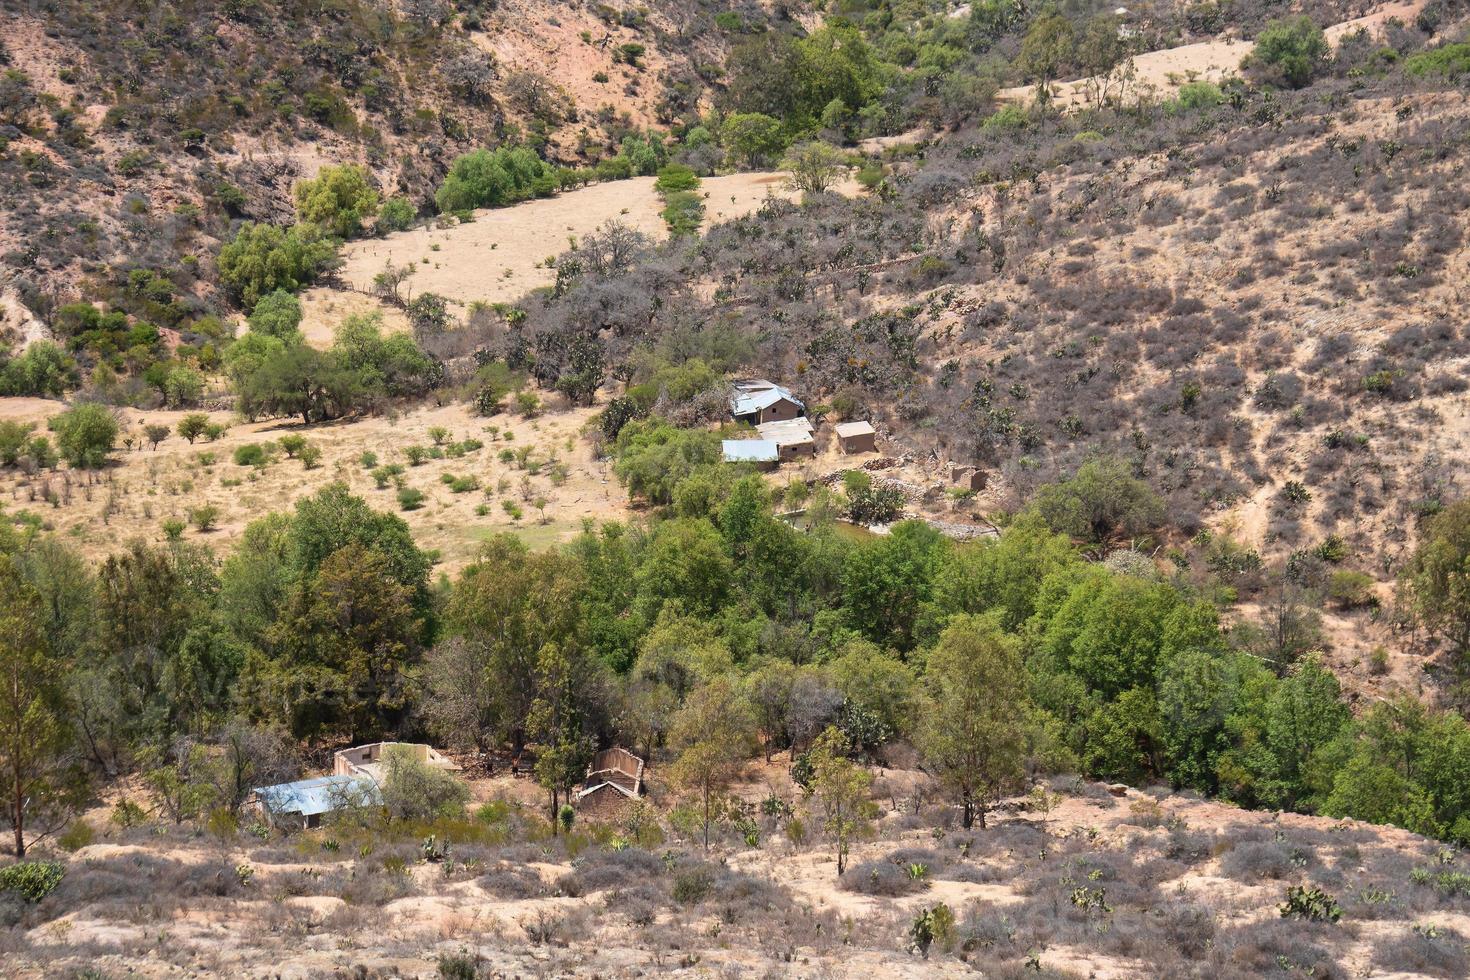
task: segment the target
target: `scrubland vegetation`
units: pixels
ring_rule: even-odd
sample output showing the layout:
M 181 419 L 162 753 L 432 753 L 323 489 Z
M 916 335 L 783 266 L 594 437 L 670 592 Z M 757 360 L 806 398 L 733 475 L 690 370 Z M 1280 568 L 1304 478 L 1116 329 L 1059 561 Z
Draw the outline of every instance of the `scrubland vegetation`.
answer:
M 36 971 L 175 967 L 226 973 L 285 938 L 336 937 L 300 954 L 300 970 L 474 977 L 526 970 L 525 947 L 613 975 L 652 969 L 962 971 L 1020 975 L 1465 975 L 1470 828 L 1470 500 L 1466 500 L 1466 144 L 1467 16 L 1462 3 L 1433 0 L 1375 34 L 1323 32 L 1361 10 L 1259 1 L 1118 12 L 1096 5 L 830 3 L 816 8 L 436 4 L 199 4 L 187 10 L 66 1 L 8 19 L 0 54 L 0 204 L 6 281 L 45 336 L 0 335 L 0 397 L 29 399 L 0 425 L 0 768 L 12 862 L 0 867 L 0 949 Z M 327 344 L 306 341 L 300 292 L 331 279 L 343 242 L 486 219 L 484 210 L 630 176 L 654 177 L 668 238 L 658 242 L 616 219 L 536 261 L 555 281 L 513 303 L 463 302 L 411 288 L 416 264 L 387 264 Z M 732 376 L 790 384 L 813 419 L 874 422 L 885 457 L 802 477 L 721 463 Z M 455 752 L 469 781 L 395 761 L 380 806 L 350 806 L 310 833 L 283 834 L 246 805 L 254 787 L 318 771 L 336 747 L 378 740 L 428 741 Z M 1255 42 L 1237 75 L 1179 78 L 1159 99 L 1129 92 L 1132 55 L 1233 31 Z M 615 744 L 650 760 L 650 796 L 602 820 L 571 805 L 595 751 Z M 490 50 L 526 25 L 572 37 L 607 105 Z M 794 197 L 705 229 L 710 176 L 767 165 L 787 171 Z M 624 489 L 576 512 L 559 489 L 606 480 Z M 244 943 L 211 949 L 210 916 L 244 921 Z M 949 514 L 998 535 L 957 542 L 934 517 Z M 1080 77 L 1088 97 L 1064 112 L 1048 86 Z M 979 467 L 986 486 L 954 484 L 962 466 Z

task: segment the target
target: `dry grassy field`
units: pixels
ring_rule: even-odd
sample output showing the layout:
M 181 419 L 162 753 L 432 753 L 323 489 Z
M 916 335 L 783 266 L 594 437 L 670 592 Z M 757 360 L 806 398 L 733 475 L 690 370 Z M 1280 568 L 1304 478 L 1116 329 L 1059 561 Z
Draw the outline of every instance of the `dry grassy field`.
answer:
M 555 258 L 582 237 L 615 220 L 658 240 L 668 235 L 660 213 L 664 205 L 650 176 L 604 182 L 511 207 L 476 211 L 472 222 L 441 227 L 432 223 L 382 238 L 349 243 L 344 249 L 339 286 L 320 286 L 302 294 L 306 317 L 301 327 L 312 344 L 329 344 L 336 325 L 348 314 L 382 308 L 389 328 L 407 328 L 400 312 L 364 294 L 372 288 L 373 277 L 390 264 L 396 268 L 411 263 L 416 271 L 400 290 L 405 298 L 432 291 L 461 306 L 474 302 L 509 303 L 555 280 Z M 748 214 L 772 196 L 791 199 L 794 195 L 781 172 L 748 172 L 703 179 L 699 192 L 705 199 L 707 225 Z M 849 181 L 837 188 L 844 193 L 856 193 L 857 183 Z
M 288 420 L 233 424 L 219 441 L 188 443 L 175 433 L 157 447 L 117 452 L 113 463 L 96 475 L 65 471 L 28 476 L 12 470 L 0 477 L 0 496 L 9 511 L 29 510 L 90 557 L 102 558 L 136 535 L 161 541 L 165 520 L 191 521 L 191 512 L 208 505 L 218 509 L 215 527 L 203 533 L 191 525 L 184 535 L 224 553 L 252 519 L 283 510 L 331 481 L 344 482 L 378 509 L 401 513 L 421 546 L 438 550 L 449 572 L 471 559 L 484 537 L 505 530 L 538 547 L 573 537 L 584 518 L 609 519 L 626 514 L 627 497 L 605 463 L 593 460 L 580 432 L 594 409 L 558 411 L 530 419 L 507 415 L 480 419 L 461 404 L 304 427 Z M 236 465 L 232 456 L 240 445 L 273 443 L 288 434 L 301 434 L 323 454 L 312 469 L 281 452 L 266 466 Z M 427 495 L 420 507 L 402 512 L 393 483 L 380 490 L 362 458 L 373 453 L 378 465 L 403 465 L 402 483 Z M 0 417 L 43 422 L 63 406 L 39 399 L 0 399 Z M 430 458 L 413 466 L 405 452 L 415 445 L 431 451 L 439 427 L 446 444 L 477 438 L 484 446 L 458 457 Z M 176 426 L 184 412 L 122 410 L 123 431 L 139 435 L 148 422 Z M 444 477 L 473 477 L 478 486 L 455 493 Z M 525 462 L 503 455 L 530 451 Z M 229 413 L 213 413 L 216 421 L 232 422 Z M 544 513 L 534 505 L 544 499 Z

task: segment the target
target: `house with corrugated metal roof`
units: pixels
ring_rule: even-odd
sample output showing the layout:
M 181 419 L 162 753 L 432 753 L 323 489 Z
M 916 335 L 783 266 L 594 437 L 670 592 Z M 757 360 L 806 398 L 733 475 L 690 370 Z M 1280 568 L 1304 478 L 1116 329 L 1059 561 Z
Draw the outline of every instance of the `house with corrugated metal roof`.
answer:
M 801 455 L 814 456 L 816 450 L 813 427 L 809 419 L 802 417 L 793 419 L 761 423 L 756 429 L 763 440 L 767 440 L 776 443 L 779 458 L 785 460 Z
M 324 815 L 341 810 L 383 805 L 382 786 L 386 777 L 386 763 L 389 755 L 397 753 L 422 764 L 446 770 L 455 770 L 459 768 L 453 761 L 428 745 L 416 743 L 378 742 L 344 749 L 334 753 L 332 774 L 283 784 L 255 788 L 249 803 L 272 823 L 307 828 L 319 826 Z
M 738 421 L 746 421 L 753 425 L 769 422 L 795 419 L 804 415 L 804 405 L 788 388 L 763 379 L 733 381 L 730 402 L 732 416 Z
M 319 827 L 324 814 L 360 807 L 384 805 L 381 790 L 377 781 L 369 775 L 339 775 L 335 774 L 271 786 L 255 788 L 249 804 L 258 809 L 266 819 L 275 824 L 310 828 Z
M 759 439 L 729 440 L 722 440 L 722 458 L 727 463 L 751 463 L 759 469 L 773 469 L 779 461 L 779 447 L 774 441 Z

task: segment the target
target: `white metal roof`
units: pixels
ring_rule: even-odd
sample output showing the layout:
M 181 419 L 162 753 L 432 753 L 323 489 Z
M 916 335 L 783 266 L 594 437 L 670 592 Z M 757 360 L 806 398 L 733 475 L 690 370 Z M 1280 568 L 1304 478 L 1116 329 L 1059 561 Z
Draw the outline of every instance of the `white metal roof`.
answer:
M 723 440 L 722 445 L 723 460 L 727 462 L 773 462 L 779 459 L 778 443 L 770 440 L 758 439 L 751 440 Z
M 867 421 L 851 421 L 837 424 L 833 429 L 839 438 L 847 438 L 860 435 L 875 434 L 875 428 Z

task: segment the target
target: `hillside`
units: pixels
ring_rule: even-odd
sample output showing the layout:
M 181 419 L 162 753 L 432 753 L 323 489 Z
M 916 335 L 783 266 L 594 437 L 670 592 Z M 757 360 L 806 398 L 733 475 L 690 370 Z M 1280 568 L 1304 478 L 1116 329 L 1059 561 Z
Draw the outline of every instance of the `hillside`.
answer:
M 12 977 L 50 976 L 81 968 L 146 977 L 188 973 L 253 977 L 394 976 L 740 975 L 934 977 L 1259 977 L 1265 975 L 1463 977 L 1470 920 L 1458 862 L 1412 834 L 1309 818 L 1244 813 L 1208 803 L 1131 792 L 1117 799 L 1097 784 L 1070 784 L 1045 816 L 1014 800 L 986 831 L 962 832 L 936 807 L 913 810 L 914 797 L 897 796 L 875 838 L 856 845 L 846 876 L 836 876 L 831 852 L 819 844 L 787 840 L 788 819 L 756 818 L 761 842 L 754 847 L 723 837 L 707 855 L 691 841 L 661 841 L 662 860 L 637 846 L 619 851 L 580 834 L 559 841 L 530 838 L 523 782 L 506 777 L 476 782 L 476 793 L 500 801 L 457 828 L 446 823 L 447 855 L 424 863 L 416 843 L 346 824 L 297 838 L 290 846 L 225 844 L 179 834 L 115 830 L 80 848 L 56 892 L 21 920 L 30 948 L 9 963 Z M 1340 923 L 1291 920 L 1278 911 L 1289 889 L 1302 883 L 1343 895 Z M 752 805 L 793 792 L 783 770 L 773 769 L 741 785 Z M 936 906 L 951 911 L 954 920 L 920 948 L 911 933 L 916 920 Z M 914 787 L 915 773 L 883 769 L 881 778 Z M 369 856 L 347 853 L 358 840 L 374 840 Z
M 1010 0 L 651 1 L 531 0 L 62 0 L 0 3 L 0 863 L 0 973 L 17 976 L 544 977 L 1459 978 L 1470 974 L 1470 189 L 1470 4 L 1465 0 L 1247 0 L 1039 5 Z
M 731 39 L 713 23 L 723 4 L 654 3 L 621 9 L 573 0 L 381 4 L 367 0 L 318 5 L 282 0 L 254 3 L 202 0 L 176 5 L 69 1 L 41 6 L 9 3 L 0 8 L 0 66 L 7 74 L 0 92 L 0 275 L 29 303 L 44 310 L 108 283 L 121 267 L 168 269 L 188 304 L 214 301 L 209 268 L 199 265 L 238 220 L 289 221 L 291 185 L 329 163 L 365 164 L 384 188 L 419 204 L 429 201 L 452 158 L 474 147 L 531 137 L 555 161 L 579 164 L 613 152 L 625 134 L 673 124 L 708 105 L 708 80 Z M 757 7 L 735 4 L 748 17 L 762 16 Z

